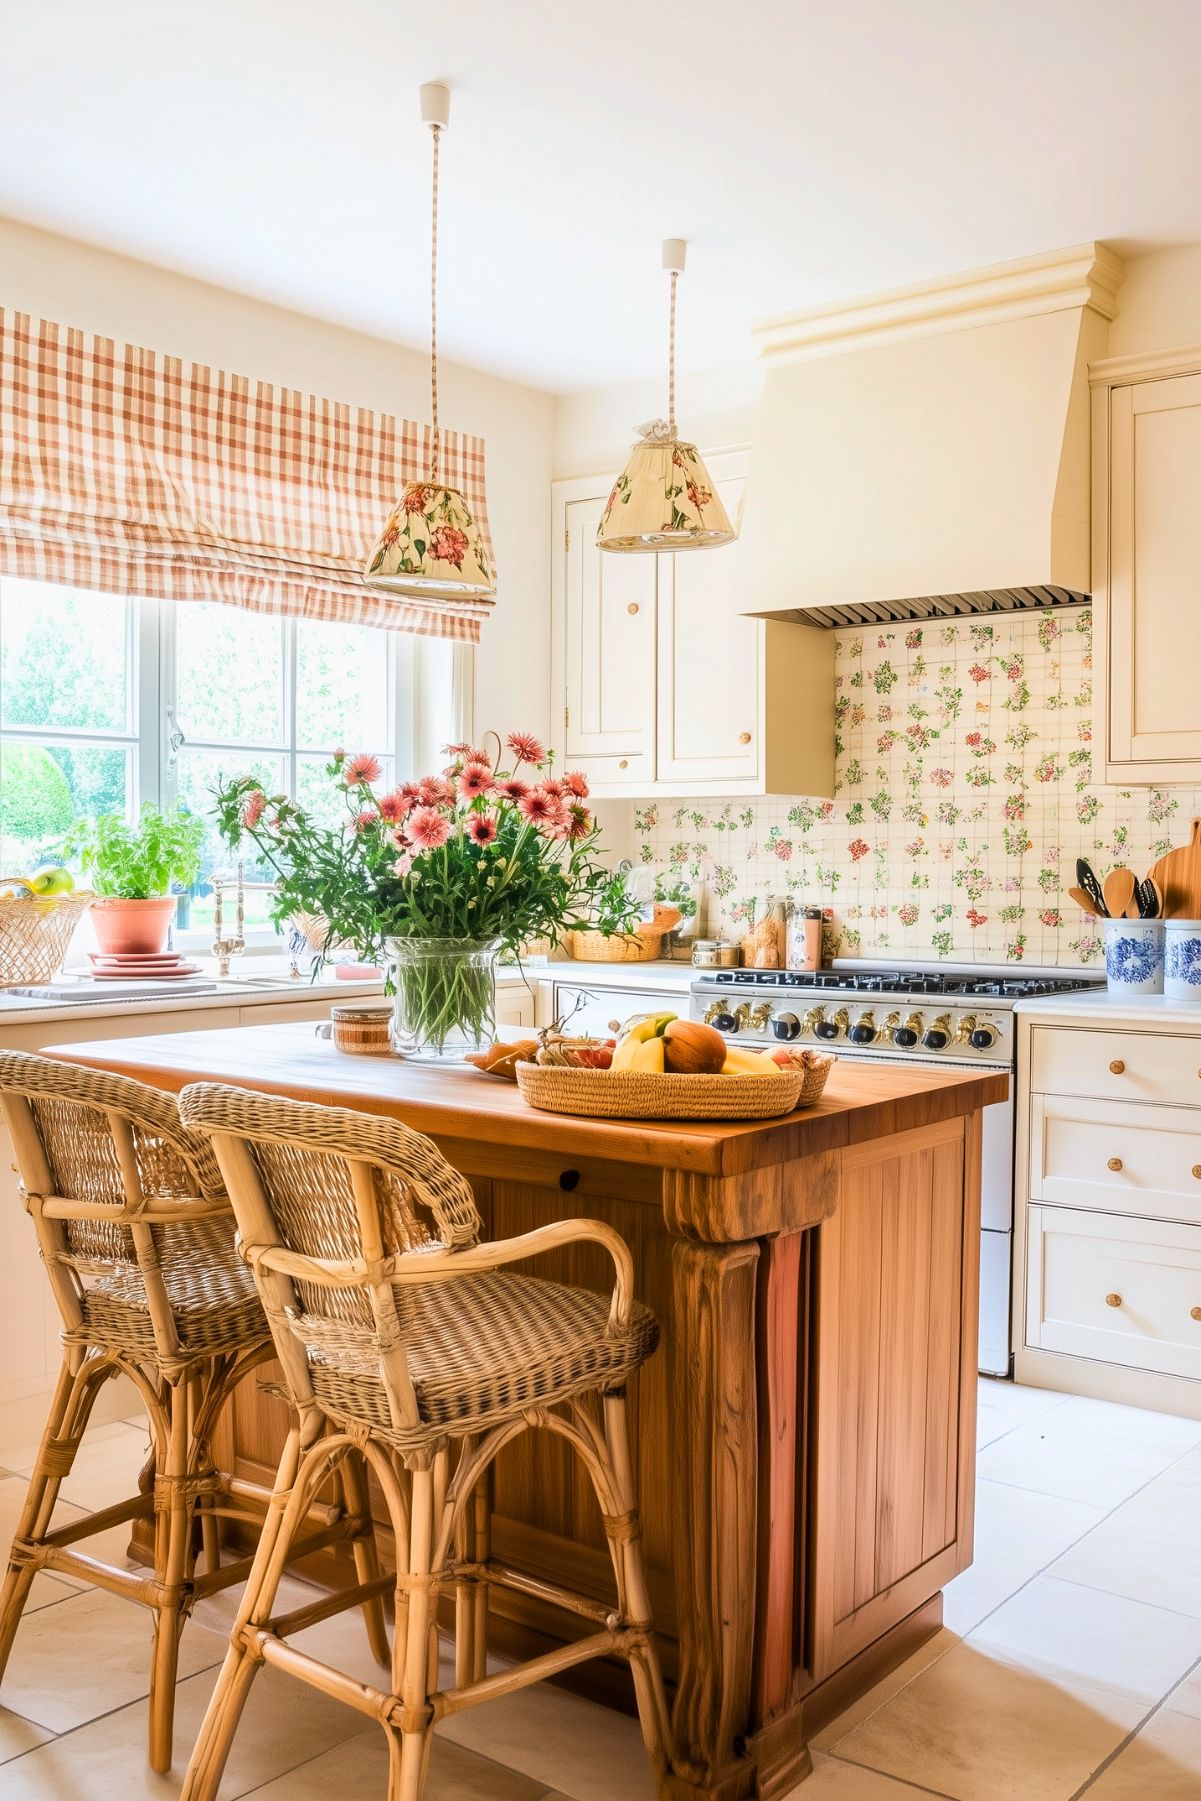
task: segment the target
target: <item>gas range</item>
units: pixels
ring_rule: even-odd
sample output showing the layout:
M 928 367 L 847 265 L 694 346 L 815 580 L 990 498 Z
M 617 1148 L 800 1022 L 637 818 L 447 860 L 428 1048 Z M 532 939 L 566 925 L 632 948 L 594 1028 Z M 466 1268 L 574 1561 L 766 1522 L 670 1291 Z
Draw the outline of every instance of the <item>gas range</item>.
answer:
M 805 1042 L 840 1054 L 1012 1066 L 1014 1041 L 1012 1009 L 1016 999 L 1091 989 L 1105 978 L 1091 975 L 1066 976 L 1052 971 L 900 968 L 860 964 L 809 973 L 746 969 L 704 971 L 691 984 L 690 1014 L 747 1043 Z

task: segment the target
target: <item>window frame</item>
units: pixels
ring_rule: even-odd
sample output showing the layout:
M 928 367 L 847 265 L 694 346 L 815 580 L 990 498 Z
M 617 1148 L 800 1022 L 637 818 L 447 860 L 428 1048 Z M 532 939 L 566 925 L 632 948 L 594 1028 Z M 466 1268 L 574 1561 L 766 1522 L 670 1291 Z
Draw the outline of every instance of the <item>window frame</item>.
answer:
M 119 733 L 31 726 L 5 727 L 0 735 L 6 741 L 124 749 L 130 752 L 130 807 L 134 817 L 144 802 L 170 807 L 177 798 L 177 746 L 172 742 L 178 714 L 177 608 L 191 603 L 128 595 L 127 662 L 130 729 Z M 470 737 L 472 728 L 475 648 L 467 644 L 451 643 L 449 660 L 437 654 L 444 649 L 437 641 L 403 633 L 383 631 L 387 655 L 387 707 L 396 779 L 400 782 L 434 765 L 446 738 Z M 304 622 L 287 616 L 274 616 L 281 627 L 284 643 L 284 715 L 288 742 L 264 753 L 283 756 L 289 790 L 294 790 L 299 760 L 326 747 L 297 747 L 297 626 Z M 279 949 L 280 936 L 269 927 L 250 927 L 245 933 L 247 950 Z M 176 931 L 179 947 L 201 952 L 209 948 L 212 932 L 202 927 Z M 252 747 L 187 739 L 188 748 L 238 751 Z

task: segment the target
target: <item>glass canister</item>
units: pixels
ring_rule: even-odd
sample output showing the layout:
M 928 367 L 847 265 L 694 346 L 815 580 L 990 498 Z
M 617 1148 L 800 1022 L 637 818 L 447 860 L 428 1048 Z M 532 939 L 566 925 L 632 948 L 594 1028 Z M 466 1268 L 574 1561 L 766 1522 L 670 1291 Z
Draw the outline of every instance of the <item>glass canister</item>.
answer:
M 1166 996 L 1177 1001 L 1201 1003 L 1201 921 L 1172 918 L 1162 922 L 1166 929 L 1163 989 Z
M 819 970 L 822 959 L 822 908 L 815 906 L 795 907 L 788 918 L 787 968 L 794 971 L 809 972 Z
M 713 968 L 718 967 L 719 958 L 717 940 L 696 939 L 693 944 L 691 959 L 693 966 L 700 968 Z

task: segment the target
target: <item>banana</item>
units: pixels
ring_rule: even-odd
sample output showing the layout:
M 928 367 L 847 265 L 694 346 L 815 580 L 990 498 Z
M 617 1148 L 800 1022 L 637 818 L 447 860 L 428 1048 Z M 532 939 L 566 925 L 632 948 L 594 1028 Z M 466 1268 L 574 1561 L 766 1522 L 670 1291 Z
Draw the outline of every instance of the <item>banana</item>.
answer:
M 765 1075 L 780 1074 L 779 1068 L 768 1052 L 752 1050 L 734 1045 L 727 1045 L 726 1061 L 723 1066 L 722 1074 L 746 1074 Z
M 639 1018 L 625 1032 L 614 1051 L 611 1066 L 612 1070 L 657 1070 L 662 1072 L 664 1068 L 664 1047 L 662 1033 L 665 1026 L 676 1016 L 672 1014 L 658 1014 Z
M 637 1045 L 631 1068 L 638 1072 L 663 1074 L 665 1069 L 665 1048 L 662 1036 L 654 1036 Z

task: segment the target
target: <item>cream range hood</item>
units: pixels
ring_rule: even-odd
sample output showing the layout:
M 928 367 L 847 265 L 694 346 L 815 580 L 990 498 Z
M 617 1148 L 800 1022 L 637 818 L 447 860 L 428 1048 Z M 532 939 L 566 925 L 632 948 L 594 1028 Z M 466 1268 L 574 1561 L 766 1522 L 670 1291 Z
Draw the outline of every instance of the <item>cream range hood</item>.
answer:
M 1124 266 L 1104 245 L 1091 244 L 763 322 L 754 331 L 766 372 L 747 492 L 752 613 L 832 626 L 1082 603 L 1090 589 L 1090 424 L 1088 363 L 1104 355 Z

